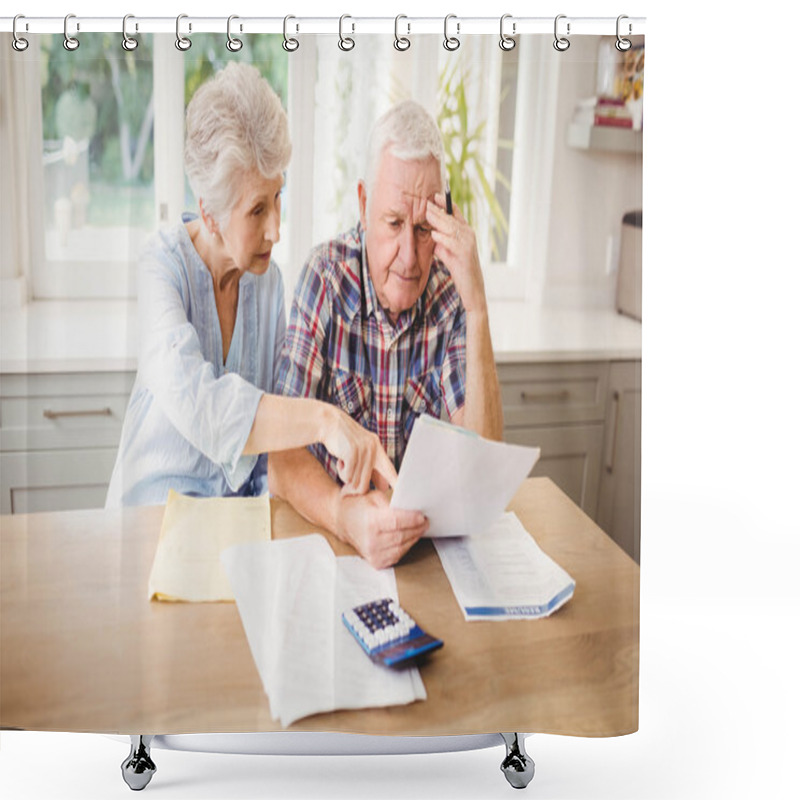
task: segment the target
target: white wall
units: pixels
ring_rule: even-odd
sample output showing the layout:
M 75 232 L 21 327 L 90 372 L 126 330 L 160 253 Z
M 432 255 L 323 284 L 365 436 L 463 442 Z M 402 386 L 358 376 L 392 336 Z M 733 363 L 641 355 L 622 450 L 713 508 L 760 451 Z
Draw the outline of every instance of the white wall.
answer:
M 578 100 L 595 96 L 598 37 L 573 37 L 569 50 L 553 56 L 563 59 L 560 65 L 552 196 L 546 277 L 543 302 L 547 305 L 569 305 L 613 308 L 617 273 L 606 274 L 607 241 L 610 234 L 619 238 L 622 217 L 625 212 L 642 208 L 642 155 L 574 149 L 566 144 L 566 133 Z

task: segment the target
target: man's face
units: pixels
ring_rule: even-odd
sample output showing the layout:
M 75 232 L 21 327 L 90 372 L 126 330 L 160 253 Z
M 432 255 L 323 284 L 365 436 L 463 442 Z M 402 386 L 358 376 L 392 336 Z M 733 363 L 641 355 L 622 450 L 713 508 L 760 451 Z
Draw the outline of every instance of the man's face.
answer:
M 432 156 L 422 161 L 402 161 L 384 149 L 376 174 L 371 197 L 367 198 L 363 181 L 358 186 L 361 223 L 366 232 L 366 246 L 369 271 L 379 301 L 394 323 L 401 312 L 413 306 L 426 288 L 432 262 L 435 244 L 431 235 L 431 227 L 426 219 L 426 205 L 442 187 L 439 163 Z

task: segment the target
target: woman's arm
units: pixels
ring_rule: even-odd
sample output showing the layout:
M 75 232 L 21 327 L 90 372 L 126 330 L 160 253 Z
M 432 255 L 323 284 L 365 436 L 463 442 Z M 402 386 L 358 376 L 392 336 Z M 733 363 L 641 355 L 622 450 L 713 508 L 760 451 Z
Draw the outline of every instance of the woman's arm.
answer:
M 288 450 L 320 442 L 339 460 L 339 475 L 345 485 L 345 493 L 364 494 L 368 489 L 375 473 L 382 477 L 384 483 L 394 486 L 397 475 L 377 436 L 365 429 L 333 405 L 310 398 L 292 398 L 264 393 L 261 398 L 243 453 L 247 454 Z

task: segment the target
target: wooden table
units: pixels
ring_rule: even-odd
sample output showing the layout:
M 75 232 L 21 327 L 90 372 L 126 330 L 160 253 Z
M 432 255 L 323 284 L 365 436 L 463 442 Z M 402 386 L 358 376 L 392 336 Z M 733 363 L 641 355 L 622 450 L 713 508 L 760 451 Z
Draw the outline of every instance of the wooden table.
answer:
M 282 730 L 272 716 L 234 603 L 193 604 L 148 602 L 147 585 L 164 507 L 3 516 L 0 521 L 0 727 L 39 730 L 153 734 Z M 321 714 L 298 721 L 290 729 L 402 735 L 468 734 L 500 730 L 605 736 L 634 732 L 638 726 L 638 659 L 639 567 L 546 477 L 525 481 L 510 505 L 543 549 L 570 573 L 576 582 L 575 596 L 550 619 L 465 622 L 431 542 L 423 539 L 395 569 L 401 603 L 423 628 L 444 638 L 446 646 L 420 668 L 429 699 L 406 706 Z M 315 531 L 286 502 L 272 500 L 272 534 L 277 539 Z M 337 555 L 352 554 L 350 548 L 327 536 Z

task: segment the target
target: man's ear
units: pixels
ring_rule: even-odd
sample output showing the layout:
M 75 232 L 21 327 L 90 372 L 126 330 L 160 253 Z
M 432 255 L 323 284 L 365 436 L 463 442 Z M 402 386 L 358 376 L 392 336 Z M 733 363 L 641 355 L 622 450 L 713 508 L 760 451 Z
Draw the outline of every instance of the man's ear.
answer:
M 358 180 L 358 195 L 360 220 L 362 229 L 366 231 L 367 227 L 367 201 L 366 186 L 364 180 Z

